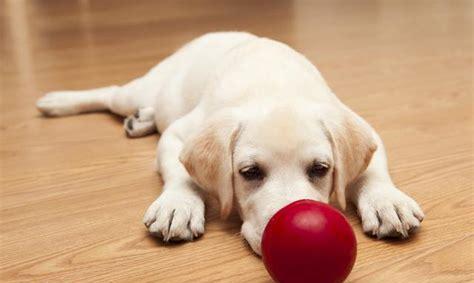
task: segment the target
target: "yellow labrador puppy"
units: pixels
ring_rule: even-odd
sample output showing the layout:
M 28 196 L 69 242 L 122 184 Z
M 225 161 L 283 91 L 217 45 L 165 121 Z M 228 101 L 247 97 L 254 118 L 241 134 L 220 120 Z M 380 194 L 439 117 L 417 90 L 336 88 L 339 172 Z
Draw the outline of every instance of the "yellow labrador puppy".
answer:
M 271 216 L 283 206 L 300 199 L 310 199 L 327 202 L 333 192 L 341 207 L 345 208 L 347 201 L 352 202 L 359 211 L 364 231 L 378 237 L 395 236 L 407 237 L 410 232 L 419 226 L 423 218 L 423 212 L 415 201 L 395 187 L 389 175 L 383 145 L 377 133 L 360 117 L 339 101 L 318 71 L 306 58 L 283 43 L 242 32 L 224 32 L 207 34 L 194 40 L 160 63 L 144 76 L 125 85 L 82 91 L 62 91 L 49 93 L 37 101 L 37 107 L 46 115 L 59 116 L 106 109 L 125 117 L 124 128 L 129 137 L 139 137 L 159 131 L 161 135 L 157 150 L 157 164 L 164 181 L 163 193 L 148 207 L 143 221 L 150 232 L 164 240 L 190 240 L 204 233 L 204 196 L 210 194 L 220 201 L 222 218 L 228 216 L 233 208 L 237 209 L 243 221 L 241 232 L 256 253 L 261 254 L 260 241 L 264 227 Z

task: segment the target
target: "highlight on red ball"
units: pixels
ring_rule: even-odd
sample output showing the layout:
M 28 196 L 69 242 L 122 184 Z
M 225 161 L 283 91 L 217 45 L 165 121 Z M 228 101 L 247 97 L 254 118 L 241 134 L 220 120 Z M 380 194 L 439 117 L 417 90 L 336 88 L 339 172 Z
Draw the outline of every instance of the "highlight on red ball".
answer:
M 262 256 L 264 264 L 271 277 L 277 282 L 285 283 L 289 282 L 294 283 L 307 282 L 330 283 L 343 282 L 350 273 L 355 262 L 357 250 L 357 244 L 354 232 L 344 215 L 336 209 L 327 204 L 311 200 L 301 200 L 292 203 L 278 211 L 269 221 L 264 231 L 262 239 Z

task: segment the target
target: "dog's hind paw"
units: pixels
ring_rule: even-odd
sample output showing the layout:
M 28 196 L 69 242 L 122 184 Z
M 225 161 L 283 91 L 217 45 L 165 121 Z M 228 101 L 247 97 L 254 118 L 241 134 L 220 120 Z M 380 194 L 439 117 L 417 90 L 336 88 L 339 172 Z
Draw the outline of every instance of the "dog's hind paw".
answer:
M 154 111 L 152 107 L 140 109 L 133 115 L 127 117 L 124 121 L 124 129 L 128 137 L 132 138 L 145 136 L 156 132 L 156 127 L 154 119 Z

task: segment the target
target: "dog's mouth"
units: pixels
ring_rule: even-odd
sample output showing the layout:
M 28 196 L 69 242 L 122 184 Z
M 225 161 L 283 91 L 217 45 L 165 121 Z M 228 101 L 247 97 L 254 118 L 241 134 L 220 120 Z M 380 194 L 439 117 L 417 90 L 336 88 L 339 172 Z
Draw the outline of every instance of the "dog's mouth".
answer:
M 250 222 L 244 222 L 241 229 L 241 233 L 242 235 L 245 239 L 254 252 L 259 256 L 261 256 L 261 244 L 262 234 L 261 232 L 259 233 L 257 228 L 256 230 Z

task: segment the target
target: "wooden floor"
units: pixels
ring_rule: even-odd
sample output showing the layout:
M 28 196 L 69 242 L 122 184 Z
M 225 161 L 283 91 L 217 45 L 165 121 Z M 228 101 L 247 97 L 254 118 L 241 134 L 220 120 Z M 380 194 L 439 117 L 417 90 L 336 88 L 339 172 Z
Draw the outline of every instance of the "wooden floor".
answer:
M 102 113 L 55 119 L 43 119 L 35 109 L 35 100 L 48 91 L 60 89 L 82 89 L 122 83 L 140 75 L 185 42 L 205 32 L 219 30 L 245 30 L 287 42 L 315 63 L 339 97 L 369 121 L 380 133 L 387 146 L 393 178 L 402 189 L 419 201 L 427 216 L 420 231 L 411 239 L 404 241 L 377 241 L 364 235 L 353 210 L 347 212 L 358 238 L 358 259 L 347 282 L 472 282 L 474 269 L 473 126 L 473 1 L 214 1 L 129 1 L 103 0 L 97 1 L 1 0 L 1 114 L 0 134 L 1 174 L 0 255 L 1 281 L 72 282 L 136 282 L 140 281 L 179 282 L 270 282 L 260 258 L 253 255 L 239 235 L 239 221 L 236 217 L 226 222 L 219 220 L 215 208 L 209 209 L 205 235 L 197 241 L 178 245 L 164 245 L 149 236 L 141 222 L 144 211 L 160 192 L 161 182 L 152 169 L 157 135 L 139 139 L 125 139 L 120 118 Z

